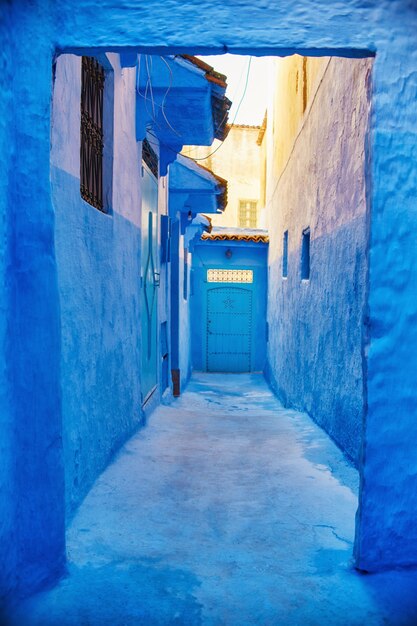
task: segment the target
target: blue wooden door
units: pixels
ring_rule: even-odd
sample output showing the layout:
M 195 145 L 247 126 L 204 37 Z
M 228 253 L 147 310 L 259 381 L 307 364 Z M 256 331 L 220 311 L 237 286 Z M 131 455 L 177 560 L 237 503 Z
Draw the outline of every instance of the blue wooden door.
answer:
M 159 275 L 156 263 L 158 246 L 157 218 L 158 214 L 158 189 L 157 180 L 147 167 L 143 164 L 142 189 L 142 254 L 141 258 L 142 290 L 141 322 L 142 332 L 142 393 L 143 403 L 147 400 L 157 386 L 158 374 L 157 370 L 158 366 L 157 350 L 158 346 L 157 331 L 158 300 L 157 296 L 158 280 Z
M 206 364 L 207 371 L 216 372 L 251 372 L 252 356 L 252 290 L 233 286 L 226 286 L 207 289 Z

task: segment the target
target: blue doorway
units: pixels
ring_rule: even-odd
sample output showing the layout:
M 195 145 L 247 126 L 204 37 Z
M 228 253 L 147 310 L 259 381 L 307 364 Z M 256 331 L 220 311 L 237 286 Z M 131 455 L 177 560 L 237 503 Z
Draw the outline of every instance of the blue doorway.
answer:
M 250 372 L 252 368 L 252 290 L 229 285 L 228 286 L 212 288 L 207 290 L 206 335 L 206 372 Z
M 205 235 L 193 246 L 191 310 L 192 314 L 192 352 L 193 368 L 200 371 L 234 373 L 263 371 L 265 365 L 267 332 L 266 312 L 267 262 L 267 236 L 253 240 L 246 238 L 242 239 L 235 233 L 226 236 L 222 229 L 221 240 L 214 230 L 212 235 Z
M 158 338 L 157 334 L 158 322 L 158 297 L 159 275 L 157 264 L 158 254 L 158 186 L 157 179 L 145 163 L 142 163 L 142 259 L 141 268 L 142 280 L 141 317 L 142 339 L 142 402 L 145 403 L 156 389 L 158 380 Z

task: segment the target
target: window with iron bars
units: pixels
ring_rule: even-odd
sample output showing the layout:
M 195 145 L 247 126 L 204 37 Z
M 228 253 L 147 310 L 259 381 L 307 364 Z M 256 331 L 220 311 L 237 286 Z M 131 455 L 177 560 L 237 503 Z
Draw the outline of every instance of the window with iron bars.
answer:
M 247 227 L 256 228 L 257 224 L 257 202 L 249 200 L 240 200 L 239 205 L 238 223 L 239 227 Z
M 145 137 L 142 144 L 142 158 L 151 171 L 155 178 L 158 178 L 158 157 L 155 151 L 151 146 L 151 145 Z
M 104 142 L 103 127 L 103 102 L 105 75 L 103 67 L 94 57 L 82 56 L 81 106 L 81 132 L 80 161 L 80 190 L 82 198 L 97 209 L 104 211 L 103 196 L 103 146 Z

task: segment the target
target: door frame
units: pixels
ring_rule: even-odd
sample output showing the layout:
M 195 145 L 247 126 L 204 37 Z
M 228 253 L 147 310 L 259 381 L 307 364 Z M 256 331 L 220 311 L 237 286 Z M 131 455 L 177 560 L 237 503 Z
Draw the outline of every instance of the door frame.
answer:
M 154 302 L 156 320 L 155 323 L 155 350 L 156 354 L 155 363 L 155 384 L 146 393 L 146 395 L 143 394 L 143 355 L 145 346 L 144 327 L 144 321 L 142 318 L 143 309 L 141 304 L 141 344 L 142 349 L 141 354 L 141 376 L 142 382 L 141 386 L 142 404 L 142 409 L 148 403 L 158 388 L 159 380 L 159 361 L 158 357 L 159 351 L 159 302 L 158 287 L 160 286 L 155 284 L 155 275 L 158 269 L 159 233 L 158 225 L 159 211 L 159 180 L 153 173 L 142 157 L 141 166 L 146 173 L 150 176 L 152 181 L 156 183 L 157 197 L 155 219 L 153 219 L 152 231 L 153 237 L 153 241 L 156 241 L 156 253 L 154 254 L 153 265 L 155 297 Z M 141 233 L 141 303 L 144 297 L 145 277 L 142 273 L 143 269 L 143 229 Z M 144 214 L 143 196 L 142 194 L 141 217 L 142 230 L 144 222 Z M 144 176 L 142 172 L 142 181 Z M 148 217 L 150 212 L 148 210 Z

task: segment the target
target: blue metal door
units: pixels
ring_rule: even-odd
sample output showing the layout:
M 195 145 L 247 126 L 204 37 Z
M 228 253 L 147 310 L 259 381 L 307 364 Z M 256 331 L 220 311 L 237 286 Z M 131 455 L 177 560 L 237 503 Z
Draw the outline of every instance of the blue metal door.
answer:
M 252 356 L 252 290 L 238 287 L 227 286 L 207 289 L 207 319 L 206 342 L 206 370 L 213 372 L 251 372 Z
M 142 191 L 142 299 L 141 315 L 142 337 L 142 393 L 143 403 L 147 400 L 157 386 L 157 369 L 158 365 L 157 352 L 158 345 L 157 338 L 157 288 L 159 284 L 159 276 L 156 265 L 158 244 L 157 236 L 158 194 L 157 180 L 147 167 L 143 164 Z

